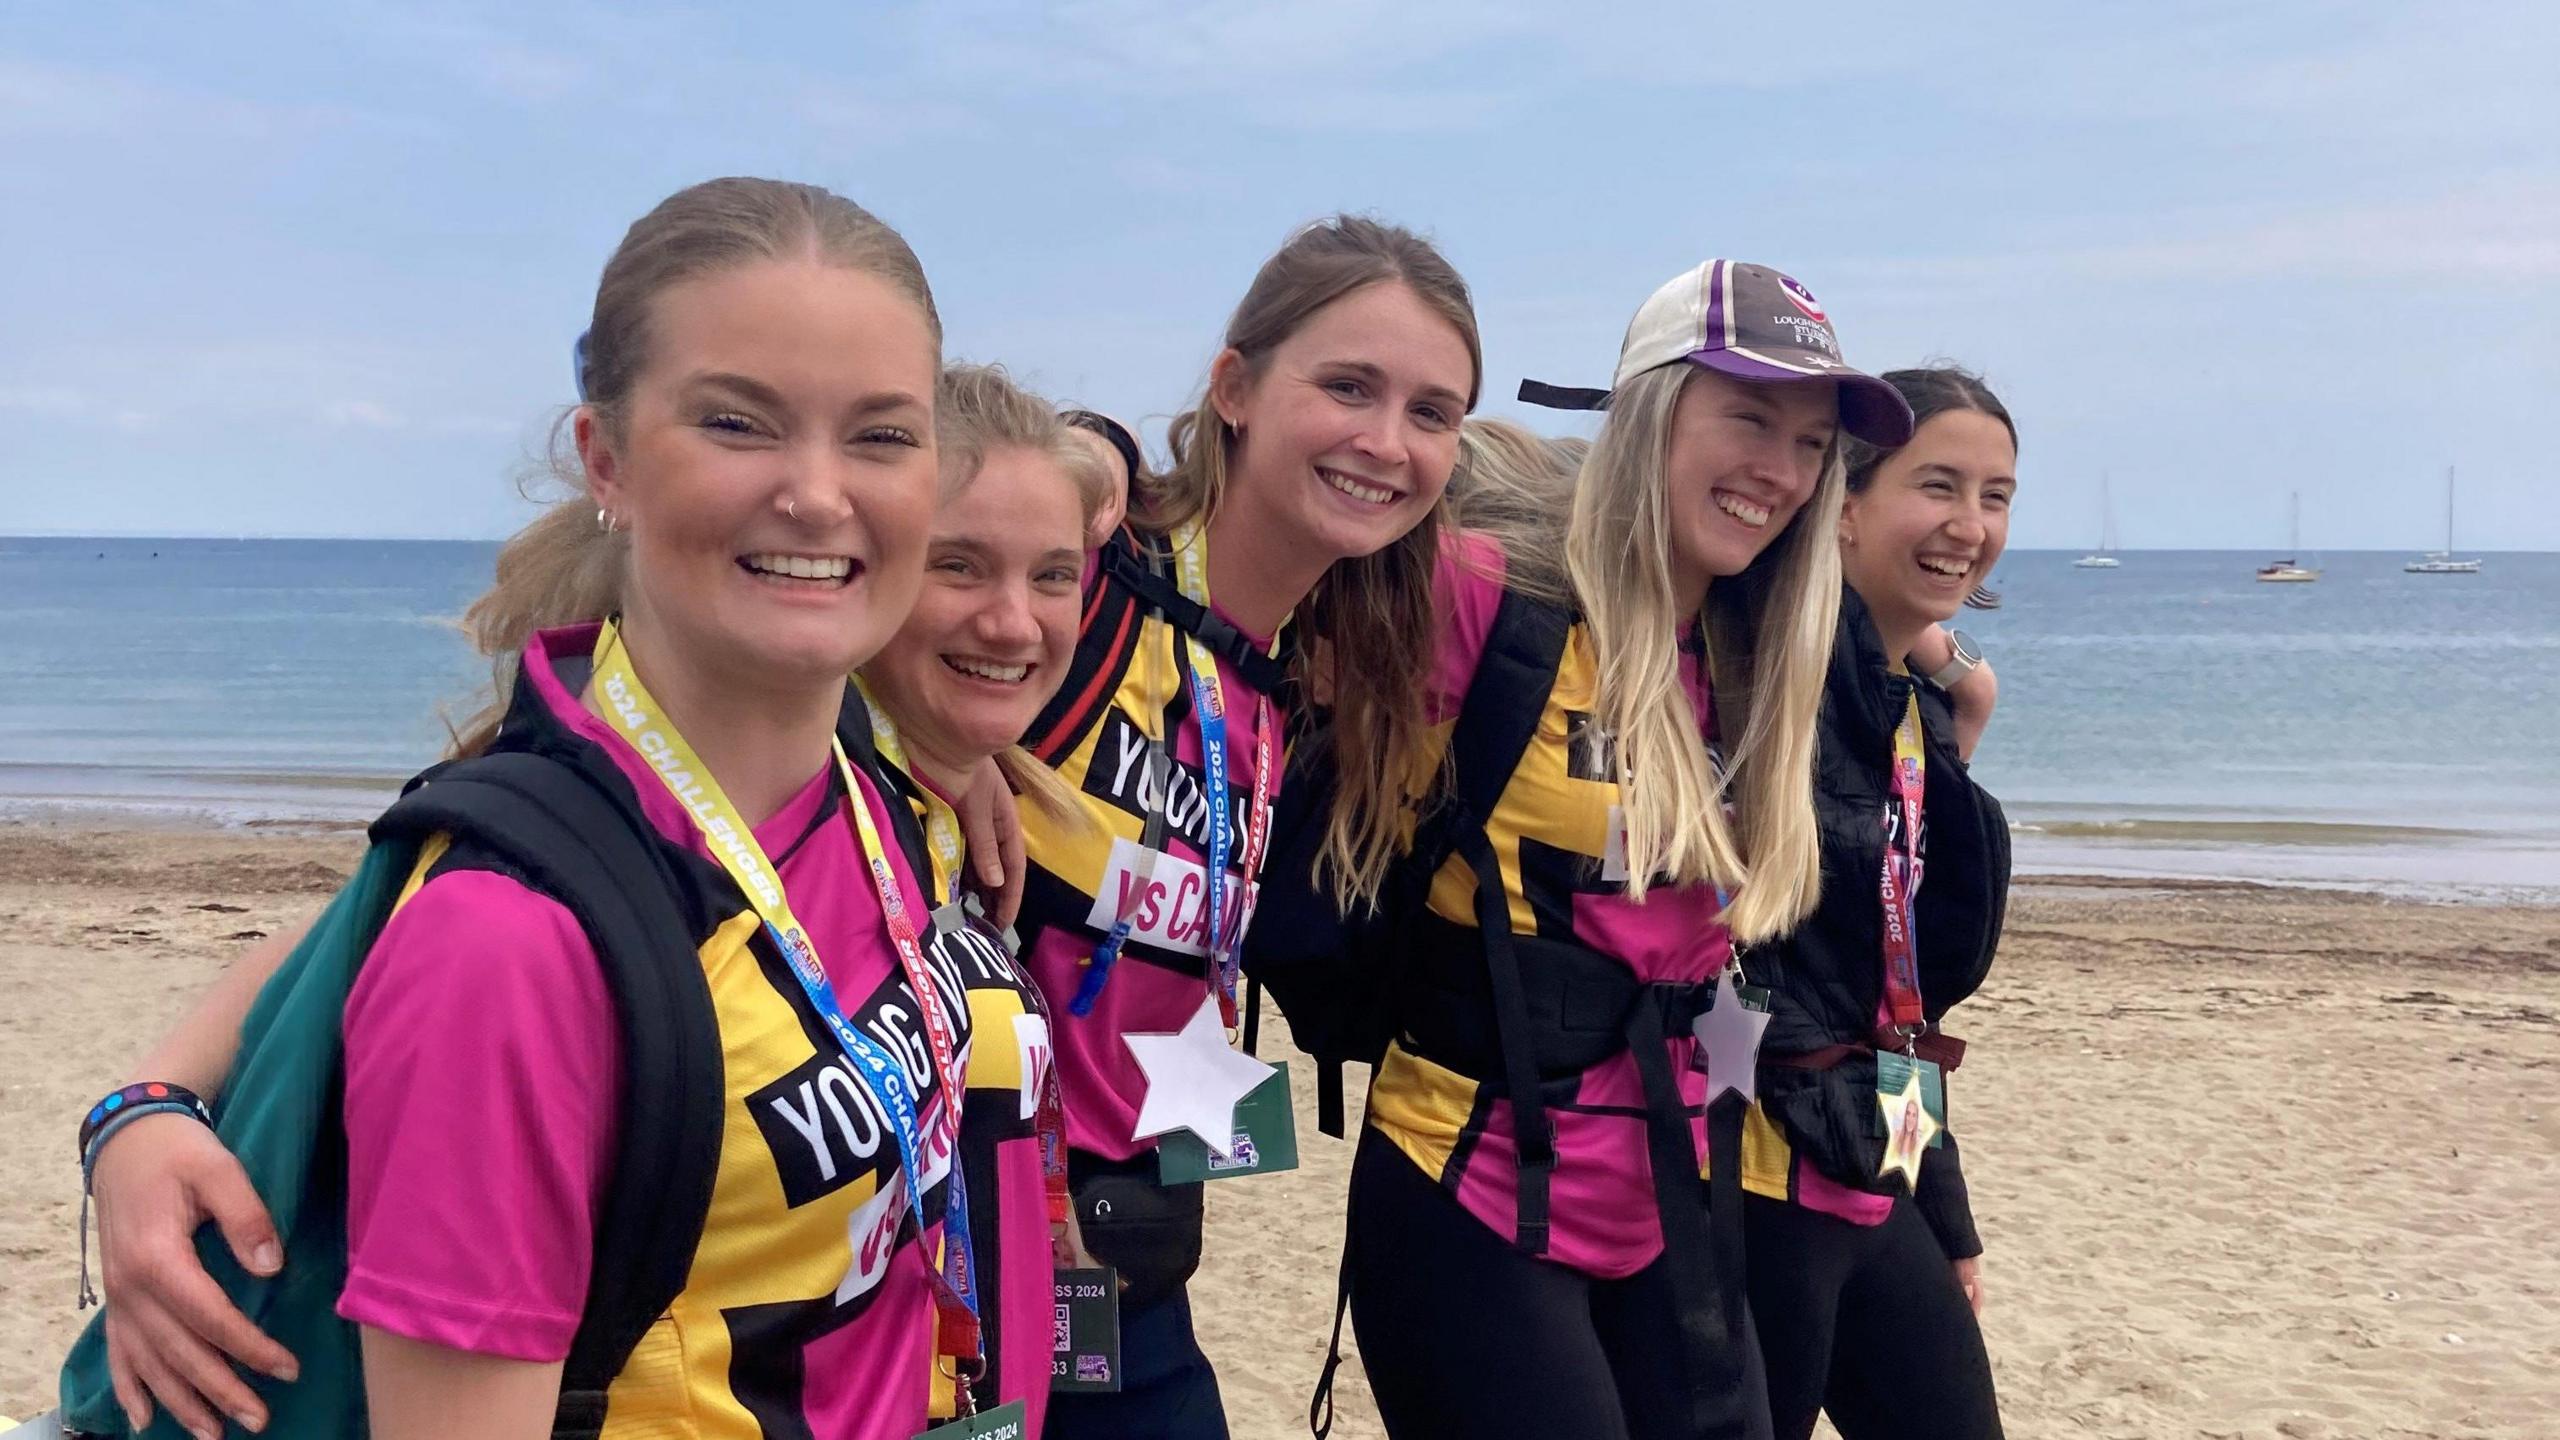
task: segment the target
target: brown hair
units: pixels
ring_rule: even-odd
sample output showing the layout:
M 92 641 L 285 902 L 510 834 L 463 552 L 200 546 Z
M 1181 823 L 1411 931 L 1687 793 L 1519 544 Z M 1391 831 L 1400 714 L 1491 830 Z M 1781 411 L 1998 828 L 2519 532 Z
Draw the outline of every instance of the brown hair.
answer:
M 805 257 L 879 278 L 916 302 L 938 347 L 942 329 L 925 275 L 914 253 L 894 229 L 851 201 L 814 185 L 735 177 L 702 182 L 673 194 L 632 225 L 602 271 L 588 329 L 578 348 L 581 408 L 593 415 L 610 441 L 619 442 L 633 386 L 650 361 L 652 303 L 669 286 L 758 261 Z M 571 409 L 553 427 L 547 462 L 537 476 L 567 489 L 568 495 L 507 541 L 497 557 L 495 584 L 466 611 L 462 626 L 476 648 L 493 660 L 493 699 L 456 731 L 451 753 L 464 757 L 487 749 L 505 715 L 522 649 L 539 629 L 603 617 L 619 609 L 629 545 L 594 510 L 583 465 L 566 442 L 578 409 Z
M 2019 440 L 2011 414 L 1981 376 L 1950 362 L 1940 361 L 1917 367 L 1884 372 L 1880 377 L 1901 393 L 1914 412 L 1913 433 L 1937 415 L 1953 411 L 1974 411 L 1998 420 L 2007 431 L 2015 452 Z M 1866 491 L 1881 464 L 1900 447 L 1880 447 L 1851 437 L 1844 439 L 1847 493 L 1854 495 Z M 1963 603 L 1972 608 L 1991 609 L 2000 606 L 2000 594 L 1977 584 Z
M 1373 896 L 1401 842 L 1404 802 L 1423 761 L 1423 698 L 1435 629 L 1431 591 L 1447 503 L 1445 498 L 1413 530 L 1375 554 L 1338 560 L 1320 578 L 1298 615 L 1297 671 L 1313 693 L 1331 697 L 1340 781 L 1319 862 L 1344 904 Z M 1467 404 L 1472 410 L 1481 384 L 1482 354 L 1470 292 L 1456 270 L 1429 242 L 1410 230 L 1361 216 L 1337 215 L 1303 228 L 1265 262 L 1232 316 L 1223 342 L 1258 377 L 1274 350 L 1330 304 L 1374 285 L 1397 282 L 1453 327 L 1465 343 L 1472 367 Z M 1216 513 L 1225 496 L 1236 435 L 1205 392 L 1198 405 L 1169 426 L 1172 466 L 1132 487 L 1132 524 L 1157 534 Z M 1331 684 L 1314 666 L 1356 665 L 1357 683 Z

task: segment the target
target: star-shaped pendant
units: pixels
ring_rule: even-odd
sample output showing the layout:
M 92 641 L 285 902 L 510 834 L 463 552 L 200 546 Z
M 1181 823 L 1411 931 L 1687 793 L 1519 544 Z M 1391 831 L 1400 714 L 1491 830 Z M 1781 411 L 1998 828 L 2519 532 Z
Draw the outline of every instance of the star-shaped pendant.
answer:
M 1886 1126 L 1886 1145 L 1878 1176 L 1901 1173 L 1909 1190 L 1916 1192 L 1918 1176 L 1927 1145 L 1941 1127 L 1928 1113 L 1922 1095 L 1920 1076 L 1915 1068 L 1907 1077 L 1905 1086 L 1897 1095 L 1878 1091 L 1877 1100 Z
M 1221 1159 L 1231 1159 L 1235 1148 L 1234 1111 L 1237 1104 L 1276 1072 L 1271 1067 L 1230 1047 L 1216 999 L 1205 996 L 1201 1006 L 1179 1032 L 1124 1034 L 1122 1038 L 1148 1081 L 1132 1138 L 1144 1141 L 1179 1129 L 1190 1131 Z
M 1717 980 L 1711 1008 L 1694 1019 L 1692 1032 L 1698 1044 L 1699 1063 L 1708 1076 L 1710 1107 L 1727 1090 L 1739 1094 L 1747 1104 L 1756 1101 L 1756 1057 L 1770 1017 L 1767 1012 L 1746 1006 L 1740 995 L 1730 966 Z

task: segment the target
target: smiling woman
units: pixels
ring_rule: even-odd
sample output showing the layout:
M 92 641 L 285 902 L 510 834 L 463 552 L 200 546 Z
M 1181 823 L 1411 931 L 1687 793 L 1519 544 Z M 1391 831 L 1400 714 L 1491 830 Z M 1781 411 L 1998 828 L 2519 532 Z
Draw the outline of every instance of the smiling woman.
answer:
M 303 1383 L 254 1396 L 213 1346 L 283 1377 L 295 1368 L 195 1268 L 190 1207 L 216 1191 L 234 1226 L 265 1227 L 221 1139 L 148 1116 L 96 1155 L 106 1279 L 113 1398 L 138 1429 L 154 1400 L 209 1434 L 211 1403 L 249 1427 L 295 1415 L 295 1433 L 443 1434 L 460 1413 L 487 1434 L 614 1433 L 681 1415 L 687 1428 L 788 1428 L 834 1440 L 903 1440 L 926 1428 L 937 1365 L 969 1371 L 1010 1302 L 1046 1290 L 1035 1265 L 979 1324 L 960 1171 L 968 1042 L 983 993 L 938 926 L 928 954 L 917 927 L 948 889 L 847 675 L 878 653 L 916 605 L 936 498 L 939 326 L 921 269 L 896 233 L 844 199 L 810 186 L 728 179 L 681 191 L 636 224 L 605 270 L 582 360 L 569 499 L 510 543 L 470 628 L 502 662 L 500 699 L 417 794 L 441 810 L 432 834 L 386 828 L 364 871 L 388 914 L 307 940 L 259 1002 L 263 1018 L 297 1002 L 330 1048 L 277 1053 L 274 1027 L 207 1004 L 191 1019 L 212 1084 L 241 1045 L 225 1116 L 317 1113 L 345 1153 L 343 1207 L 324 1189 L 277 1217 L 300 1287 L 345 1320 L 260 1309 L 299 1348 Z M 521 827 L 472 810 L 475 778 L 503 773 L 573 790 L 605 814 L 544 845 L 510 847 Z M 1085 516 L 1057 480 L 1044 551 L 1074 544 Z M 77 1358 L 64 1393 L 83 1430 L 114 1431 L 115 1410 L 77 1385 Z M 668 891 L 652 923 L 616 927 L 617 898 Z M 332 1232 L 313 1223 L 343 1214 L 344 1293 L 330 1296 Z M 279 1113 L 273 1086 L 303 1082 L 327 1098 Z
M 1752 1308 L 1761 1332 L 1776 1436 L 1801 1440 L 1824 1411 L 1845 1440 L 1924 1436 L 1939 1440 L 1996 1440 L 2002 1431 L 1980 1326 L 1980 1252 L 1956 1136 L 1944 1132 L 1951 1075 L 1966 1048 L 1941 1029 L 1948 1010 L 1982 983 L 1999 939 L 2011 864 L 2005 815 L 1964 764 L 1990 674 L 1972 656 L 1942 667 L 1908 661 L 1961 607 L 2003 553 L 2017 481 L 2017 434 L 2006 409 L 1979 378 L 1951 366 L 1886 372 L 1884 378 L 1910 402 L 1918 423 L 1901 445 L 1852 440 L 1837 535 L 1846 583 L 1822 704 L 1817 793 L 1825 884 L 1818 906 L 1788 935 L 1748 956 L 1750 972 L 1775 995 L 1750 1128 L 1761 1163 L 1745 1203 Z

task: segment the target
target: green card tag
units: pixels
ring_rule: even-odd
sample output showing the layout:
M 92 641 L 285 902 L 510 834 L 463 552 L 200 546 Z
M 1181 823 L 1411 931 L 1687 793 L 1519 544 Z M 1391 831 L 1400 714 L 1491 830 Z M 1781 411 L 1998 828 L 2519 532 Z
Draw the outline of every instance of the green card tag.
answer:
M 1119 1285 L 1114 1271 L 1106 1267 L 1054 1270 L 1054 1324 L 1052 1393 L 1111 1393 L 1120 1390 Z
M 1943 1148 L 1947 1119 L 1943 1071 L 1937 1063 L 1919 1059 L 1916 1063 L 1919 1076 L 1923 1109 L 1937 1127 L 1927 1142 L 1929 1148 Z M 1877 1054 L 1877 1089 L 1880 1094 L 1898 1094 L 1904 1090 L 1916 1062 L 1903 1054 L 1879 1050 Z
M 1237 1136 L 1232 1155 L 1220 1158 L 1188 1131 L 1175 1131 L 1163 1137 L 1158 1146 L 1161 1184 L 1172 1185 L 1294 1170 L 1299 1165 L 1287 1061 L 1276 1065 L 1274 1074 L 1236 1105 L 1233 1118 Z
M 923 1432 L 917 1440 L 1029 1440 L 1026 1402 L 1017 1400 L 978 1413 L 972 1416 L 951 1421 Z

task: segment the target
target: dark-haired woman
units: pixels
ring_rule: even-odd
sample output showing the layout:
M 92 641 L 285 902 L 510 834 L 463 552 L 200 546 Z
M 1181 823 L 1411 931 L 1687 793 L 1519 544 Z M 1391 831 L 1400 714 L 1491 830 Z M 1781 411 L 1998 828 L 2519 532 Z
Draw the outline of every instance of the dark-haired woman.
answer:
M 1945 1098 L 1964 1046 L 1941 1028 L 1946 1012 L 1980 985 L 1996 949 L 2010 872 L 2006 817 L 1965 768 L 1987 706 L 1988 677 L 1971 645 L 1943 631 L 2002 554 L 2015 487 L 2015 427 L 1981 380 L 1951 366 L 1886 373 L 1911 404 L 1918 424 L 1900 448 L 1852 445 L 1840 539 L 1846 590 L 1825 692 L 1817 773 L 1824 879 L 1820 906 L 1788 939 L 1745 956 L 1750 975 L 1775 995 L 1745 1147 L 1750 1289 L 1778 1437 L 1802 1440 L 1825 1410 L 1845 1440 L 1987 1440 L 2002 1433 L 1978 1318 L 1980 1254 Z

